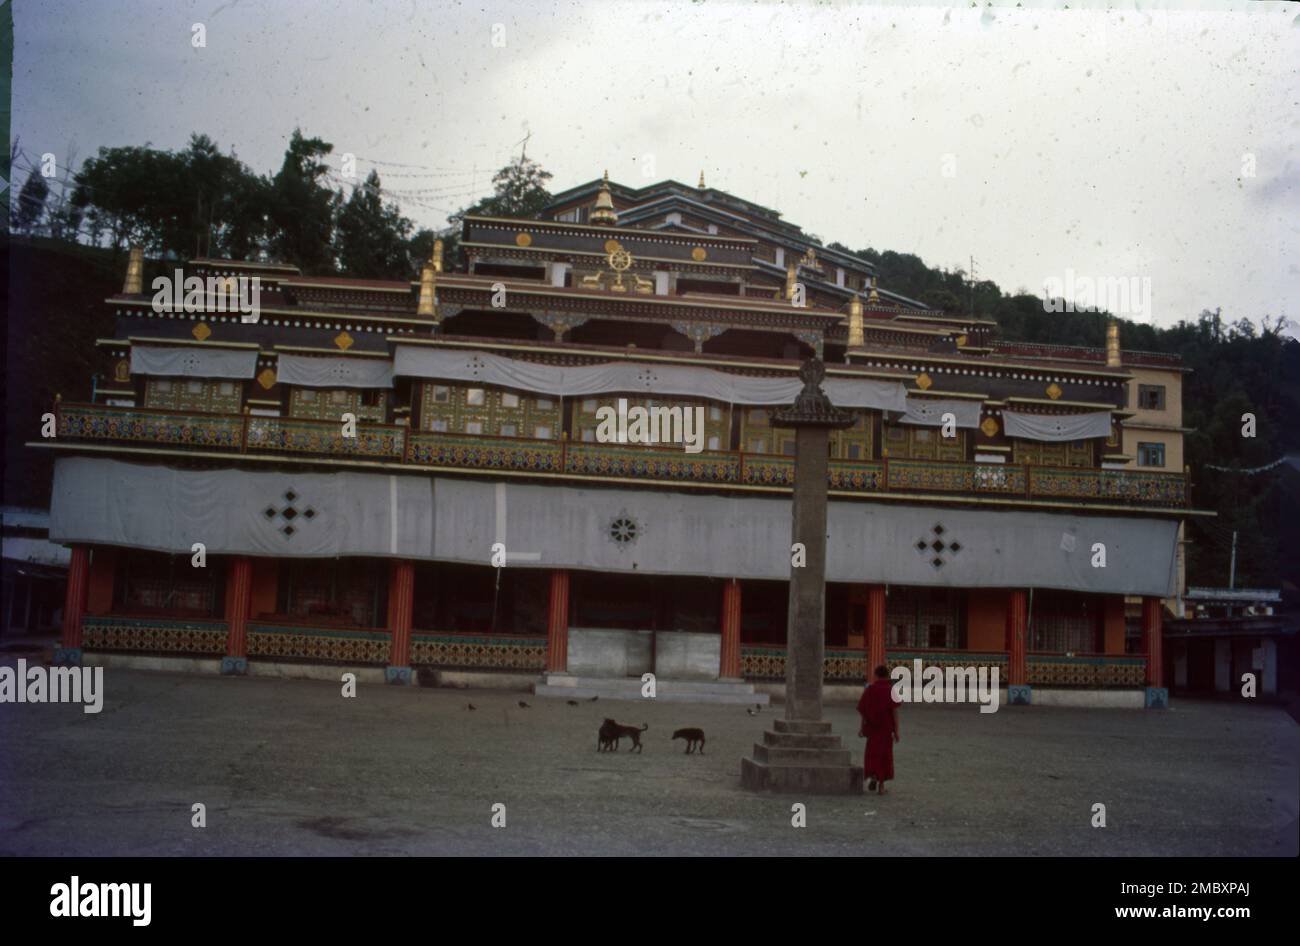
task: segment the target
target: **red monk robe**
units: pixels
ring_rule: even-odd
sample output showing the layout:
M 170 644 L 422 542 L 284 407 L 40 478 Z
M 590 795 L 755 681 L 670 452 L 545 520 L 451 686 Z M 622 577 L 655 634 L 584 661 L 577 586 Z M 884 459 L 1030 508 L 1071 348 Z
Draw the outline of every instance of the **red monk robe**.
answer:
M 864 763 L 865 778 L 881 783 L 894 778 L 892 747 L 898 736 L 897 707 L 892 695 L 892 681 L 887 677 L 877 677 L 874 682 L 865 688 L 857 706 L 862 722 L 860 734 L 866 736 L 867 740 Z

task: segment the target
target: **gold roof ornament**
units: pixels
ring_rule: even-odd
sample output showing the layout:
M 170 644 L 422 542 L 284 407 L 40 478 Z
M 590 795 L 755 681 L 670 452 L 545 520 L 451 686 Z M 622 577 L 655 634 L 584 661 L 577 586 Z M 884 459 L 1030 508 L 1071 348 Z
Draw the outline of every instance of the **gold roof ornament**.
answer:
M 123 294 L 130 295 L 137 295 L 143 293 L 143 248 L 138 246 L 131 246 L 129 254 L 128 264 L 123 287 Z
M 1106 366 L 1118 368 L 1122 364 L 1120 351 L 1119 328 L 1117 321 L 1112 319 L 1107 325 L 1106 336 Z
M 437 239 L 434 241 L 431 259 L 430 263 L 434 272 L 439 273 L 443 272 L 444 264 L 444 244 L 442 239 Z
M 615 226 L 617 222 L 617 214 L 613 204 L 609 186 L 608 172 L 606 169 L 600 190 L 593 209 L 590 215 L 590 223 L 600 226 Z
M 787 267 L 785 290 L 785 298 L 791 301 L 794 297 L 797 278 L 797 263 L 791 262 Z
M 427 318 L 436 319 L 437 315 L 436 286 L 436 275 L 434 264 L 428 264 L 422 267 L 420 288 L 417 311 L 418 316 Z
M 706 188 L 704 173 L 701 168 L 698 184 L 698 189 L 702 190 Z
M 877 290 L 877 277 L 873 275 L 870 280 L 870 289 L 868 298 L 868 302 L 872 304 L 879 304 L 880 300 Z
M 850 302 L 847 321 L 848 327 L 848 338 L 847 343 L 848 347 L 860 347 L 865 344 L 864 335 L 863 308 L 861 298 L 855 293 Z

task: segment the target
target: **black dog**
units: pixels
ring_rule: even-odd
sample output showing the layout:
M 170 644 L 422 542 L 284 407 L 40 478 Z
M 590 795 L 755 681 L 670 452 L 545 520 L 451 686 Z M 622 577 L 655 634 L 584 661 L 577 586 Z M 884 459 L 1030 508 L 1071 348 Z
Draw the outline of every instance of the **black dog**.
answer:
M 672 738 L 674 741 L 679 738 L 687 740 L 686 754 L 690 754 L 697 747 L 700 754 L 704 752 L 705 737 L 704 730 L 697 728 L 683 728 L 674 732 Z

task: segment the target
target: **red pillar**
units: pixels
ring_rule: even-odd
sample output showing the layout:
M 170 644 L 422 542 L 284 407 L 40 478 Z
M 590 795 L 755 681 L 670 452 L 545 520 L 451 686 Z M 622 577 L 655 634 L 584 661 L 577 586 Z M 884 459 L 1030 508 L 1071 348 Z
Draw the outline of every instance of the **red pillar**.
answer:
M 1027 595 L 1025 590 L 1010 590 L 1007 619 L 1006 646 L 1009 653 L 1008 685 L 1027 685 L 1026 631 L 1027 627 Z
M 393 560 L 390 565 L 387 624 L 391 634 L 391 644 L 388 662 L 390 668 L 410 669 L 411 633 L 413 614 L 414 567 L 412 562 Z
M 56 663 L 80 663 L 83 639 L 82 622 L 86 603 L 90 563 L 89 548 L 84 545 L 72 545 L 65 595 L 60 653 L 56 654 Z
M 226 653 L 222 663 L 222 672 L 229 674 L 247 673 L 247 624 L 250 611 L 252 583 L 252 563 L 248 557 L 240 556 L 232 559 L 227 576 L 226 616 L 228 625 L 228 633 Z
M 868 585 L 867 594 L 866 623 L 865 633 L 866 657 L 865 675 L 868 681 L 873 680 L 876 668 L 886 664 L 885 636 L 886 610 L 886 591 L 883 585 Z
M 562 673 L 567 672 L 567 654 L 569 611 L 569 574 L 567 570 L 556 569 L 551 572 L 550 583 L 547 646 L 547 672 Z
M 730 578 L 724 582 L 721 621 L 721 645 L 719 678 L 724 679 L 741 679 L 741 650 L 740 645 L 742 602 L 741 587 L 737 578 Z
M 1142 617 L 1143 647 L 1147 660 L 1147 686 L 1157 688 L 1163 687 L 1162 622 L 1162 600 L 1156 597 L 1143 597 L 1142 602 Z

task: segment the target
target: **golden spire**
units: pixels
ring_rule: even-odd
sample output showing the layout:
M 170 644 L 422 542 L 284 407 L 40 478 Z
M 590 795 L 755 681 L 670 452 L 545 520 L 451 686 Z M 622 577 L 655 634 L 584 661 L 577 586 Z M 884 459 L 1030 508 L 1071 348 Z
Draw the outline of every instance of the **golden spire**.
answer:
M 787 267 L 785 290 L 785 298 L 791 301 L 794 297 L 797 276 L 797 264 L 794 262 L 790 262 Z
M 706 188 L 704 173 L 702 169 L 701 169 L 699 177 L 698 188 L 702 190 Z
M 1107 325 L 1106 338 L 1106 367 L 1121 367 L 1121 358 L 1118 322 L 1112 319 Z
M 880 303 L 880 301 L 877 290 L 877 277 L 873 275 L 870 280 L 870 290 L 868 298 L 868 302 L 874 305 Z
M 128 264 L 123 287 L 123 295 L 137 295 L 143 293 L 143 248 L 138 246 L 132 246 L 130 250 Z
M 431 265 L 435 273 L 439 273 L 443 272 L 443 264 L 444 244 L 442 239 L 437 239 L 434 241 L 431 259 Z
M 422 267 L 420 289 L 418 302 L 417 315 L 422 317 L 437 319 L 436 286 L 436 275 L 434 264 L 430 263 Z
M 606 169 L 601 188 L 590 216 L 590 223 L 601 226 L 614 226 L 617 222 L 617 214 L 614 207 L 609 187 L 608 171 Z
M 865 345 L 864 336 L 863 308 L 860 296 L 854 292 L 850 302 L 848 318 L 848 335 L 847 346 L 851 348 Z

